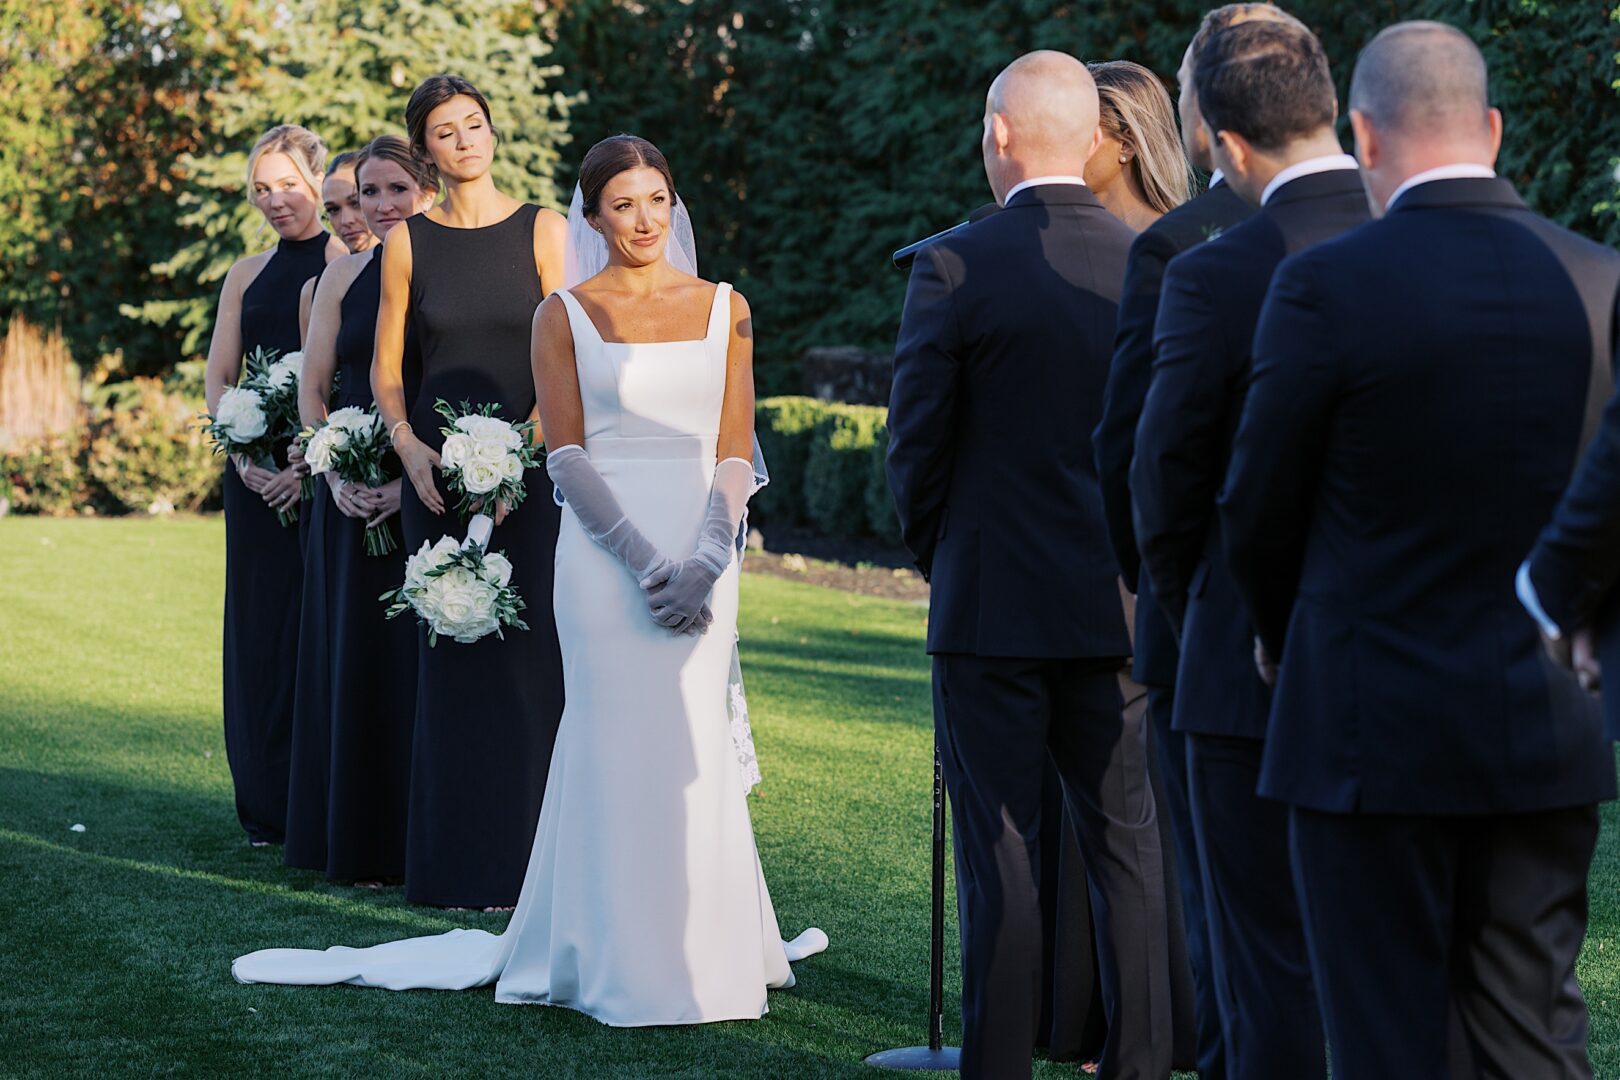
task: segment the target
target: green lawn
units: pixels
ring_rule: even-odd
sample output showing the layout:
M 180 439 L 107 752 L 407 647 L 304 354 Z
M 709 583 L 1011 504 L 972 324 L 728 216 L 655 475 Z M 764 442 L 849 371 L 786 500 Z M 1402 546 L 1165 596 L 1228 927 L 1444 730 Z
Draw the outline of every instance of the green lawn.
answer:
M 774 994 L 765 1020 L 683 1029 L 611 1030 L 570 1011 L 495 1006 L 491 990 L 457 993 L 236 986 L 227 971 L 233 956 L 262 946 L 364 944 L 471 924 L 498 931 L 505 918 L 407 907 L 396 890 L 362 894 L 280 866 L 278 852 L 248 848 L 235 821 L 219 723 L 219 639 L 223 534 L 218 520 L 66 521 L 0 519 L 0 1075 L 336 1074 L 402 1076 L 761 1077 L 872 1075 L 858 1063 L 871 1050 L 921 1041 L 926 1004 L 929 706 L 922 609 L 763 577 L 744 578 L 743 657 L 765 785 L 751 806 L 773 898 L 786 933 L 816 923 L 831 934 L 832 950 L 797 966 L 798 987 Z M 1620 870 L 1609 815 L 1594 881 L 1594 918 L 1583 975 L 1594 1012 L 1593 1052 L 1600 1076 L 1620 1076 L 1620 990 L 1615 967 Z M 955 971 L 949 981 L 947 1031 L 955 1036 Z M 1037 1076 L 1080 1076 L 1072 1066 L 1041 1065 Z

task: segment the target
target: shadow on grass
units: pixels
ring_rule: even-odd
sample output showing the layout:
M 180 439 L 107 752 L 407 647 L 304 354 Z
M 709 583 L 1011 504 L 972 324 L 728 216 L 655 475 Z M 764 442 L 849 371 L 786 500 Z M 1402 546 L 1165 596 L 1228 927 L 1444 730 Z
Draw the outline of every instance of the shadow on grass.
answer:
M 860 946 L 800 965 L 801 987 L 771 996 L 772 1013 L 761 1022 L 674 1029 L 614 1030 L 566 1010 L 497 1007 L 489 989 L 462 993 L 239 986 L 230 979 L 229 962 L 242 951 L 271 946 L 363 945 L 466 925 L 499 932 L 507 917 L 408 907 L 399 895 L 359 893 L 280 866 L 278 849 L 250 849 L 241 838 L 227 799 L 177 789 L 15 769 L 0 770 L 0 916 L 8 938 L 0 963 L 0 1034 L 9 1067 L 23 1074 L 83 1074 L 87 1060 L 143 1072 L 336 1074 L 384 1065 L 392 1075 L 695 1076 L 780 1077 L 857 1075 L 861 1055 L 890 1043 L 917 1039 L 926 1003 L 922 987 L 861 968 Z M 61 824 L 68 807 L 94 827 L 77 835 Z M 834 887 L 819 902 L 835 908 L 853 900 Z M 877 939 L 916 918 L 866 929 Z

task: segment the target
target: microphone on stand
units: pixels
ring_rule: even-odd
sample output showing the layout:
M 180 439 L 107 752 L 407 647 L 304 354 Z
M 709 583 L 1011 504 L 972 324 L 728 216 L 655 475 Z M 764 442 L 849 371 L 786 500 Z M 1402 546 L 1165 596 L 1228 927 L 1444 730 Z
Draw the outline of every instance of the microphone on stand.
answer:
M 992 203 L 980 207 L 973 211 L 966 221 L 896 250 L 891 257 L 895 268 L 901 270 L 909 270 L 918 251 L 930 244 L 954 233 L 1002 209 L 998 204 Z

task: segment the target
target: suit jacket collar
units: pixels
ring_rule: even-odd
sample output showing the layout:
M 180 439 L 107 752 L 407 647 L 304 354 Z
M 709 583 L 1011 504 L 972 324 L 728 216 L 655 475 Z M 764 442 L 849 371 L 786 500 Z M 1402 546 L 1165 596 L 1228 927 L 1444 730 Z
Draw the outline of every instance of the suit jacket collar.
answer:
M 1360 171 L 1356 169 L 1335 169 L 1301 176 L 1287 182 L 1273 192 L 1264 209 L 1271 210 L 1290 203 L 1313 199 L 1342 196 L 1357 193 L 1365 194 Z
M 1527 209 L 1527 205 L 1515 190 L 1511 182 L 1503 178 L 1472 177 L 1435 180 L 1415 186 L 1406 191 L 1388 212 L 1391 216 L 1411 211 L 1440 208 L 1482 208 Z
M 1019 192 L 1003 207 L 1007 210 L 1029 207 L 1071 205 L 1103 208 L 1101 204 L 1089 187 L 1069 184 L 1034 185 Z

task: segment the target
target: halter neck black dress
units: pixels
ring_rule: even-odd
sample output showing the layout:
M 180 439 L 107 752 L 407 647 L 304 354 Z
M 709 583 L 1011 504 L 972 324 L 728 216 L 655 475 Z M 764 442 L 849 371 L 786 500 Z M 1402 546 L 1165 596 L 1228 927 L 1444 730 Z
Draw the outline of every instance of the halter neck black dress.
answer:
M 493 532 L 490 549 L 505 552 L 514 567 L 512 582 L 526 601 L 529 631 L 506 629 L 504 642 L 492 635 L 470 646 L 446 640 L 429 649 L 425 629 L 418 633 L 419 672 L 406 857 L 406 897 L 413 902 L 445 906 L 510 906 L 518 898 L 531 850 L 563 703 L 562 663 L 550 603 L 560 513 L 543 468 L 527 476 L 528 499 Z M 525 205 L 501 223 L 474 229 L 451 229 L 420 214 L 406 220 L 414 256 L 409 306 L 421 353 L 421 387 L 409 417 L 416 436 L 437 450 L 442 444 L 442 419 L 432 411 L 435 401 L 499 404 L 501 418 L 523 422 L 536 404 L 529 357 L 532 316 L 544 295 L 532 252 L 537 206 Z M 446 513 L 438 517 L 425 509 L 407 481 L 401 502 L 406 544 L 413 550 L 444 535 L 463 537 L 466 531 L 440 478 Z
M 407 552 L 397 516 L 388 523 L 400 548 L 380 557 L 365 554 L 365 522 L 343 515 L 334 505 L 325 479 L 317 483 L 315 501 L 324 516 L 311 548 L 325 569 L 320 589 L 312 593 L 306 578 L 299 664 L 299 698 L 294 721 L 285 862 L 291 866 L 324 872 L 333 881 L 378 880 L 403 876 L 416 691 L 417 634 L 407 618 L 387 619 L 379 596 L 401 584 Z M 341 321 L 336 342 L 336 408 L 373 406 L 370 377 L 380 293 L 381 249 L 379 245 L 350 285 L 340 304 Z M 413 401 L 421 370 L 414 329 L 408 325 L 405 346 L 408 402 Z M 397 459 L 385 465 L 389 477 L 400 476 Z M 324 694 L 305 694 L 309 685 L 324 687 Z
M 223 714 L 227 757 L 234 784 L 238 816 L 250 839 L 280 844 L 285 831 L 292 711 L 297 656 L 302 568 L 299 528 L 280 526 L 276 513 L 244 485 L 233 466 L 225 468 L 226 576 L 223 642 Z M 298 310 L 302 285 L 324 269 L 329 234 L 324 231 L 306 240 L 281 239 L 271 257 L 242 295 L 241 338 L 244 356 L 259 348 L 283 354 L 300 349 Z

